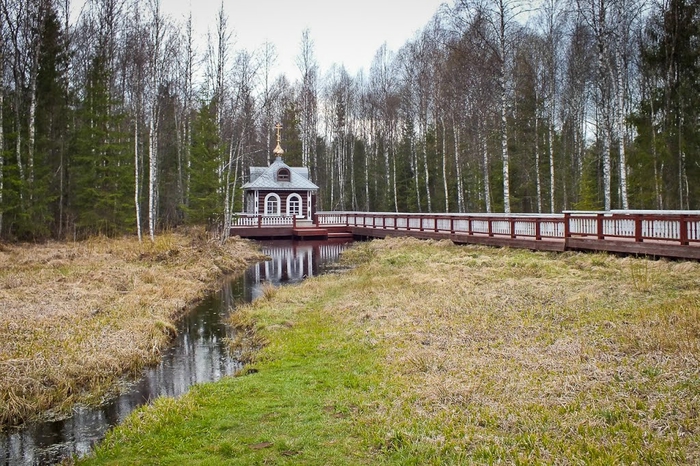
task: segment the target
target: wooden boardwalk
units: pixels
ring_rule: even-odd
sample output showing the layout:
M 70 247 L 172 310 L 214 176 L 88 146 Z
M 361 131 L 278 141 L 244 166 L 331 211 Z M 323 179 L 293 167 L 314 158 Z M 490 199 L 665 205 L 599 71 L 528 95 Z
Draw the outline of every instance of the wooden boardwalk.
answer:
M 382 238 L 390 236 L 408 236 L 426 239 L 448 239 L 457 244 L 479 244 L 491 246 L 553 251 L 577 250 L 582 251 L 594 251 L 700 260 L 700 211 L 613 211 L 609 212 L 566 212 L 559 214 L 423 214 L 348 212 L 321 212 L 316 214 L 316 221 L 313 225 L 301 226 L 293 218 L 277 217 L 258 217 L 244 220 L 249 224 L 233 226 L 230 234 L 253 238 L 272 238 L 283 237 L 296 239 L 345 237 L 366 238 Z

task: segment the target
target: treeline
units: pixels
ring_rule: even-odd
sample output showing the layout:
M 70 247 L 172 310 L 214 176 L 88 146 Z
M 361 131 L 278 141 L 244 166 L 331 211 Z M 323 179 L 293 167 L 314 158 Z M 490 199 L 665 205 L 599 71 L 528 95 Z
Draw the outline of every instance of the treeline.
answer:
M 328 210 L 491 212 L 556 212 L 566 209 L 698 209 L 700 202 L 700 0 L 569 0 L 544 0 L 535 7 L 517 0 L 460 0 L 439 10 L 423 30 L 396 52 L 380 47 L 368 72 L 352 76 L 341 66 L 319 70 L 310 31 L 301 32 L 297 76 L 278 76 L 274 46 L 264 43 L 255 51 L 236 49 L 223 3 L 206 38 L 195 37 L 191 18 L 179 21 L 162 13 L 162 0 L 88 0 L 80 12 L 72 12 L 70 0 L 0 0 L 0 238 L 35 239 L 135 232 L 153 235 L 160 229 L 203 222 L 225 230 L 241 207 L 240 191 L 250 165 L 267 165 L 274 146 L 274 123 L 282 122 L 286 163 L 310 166 L 312 179 L 321 187 L 319 207 Z

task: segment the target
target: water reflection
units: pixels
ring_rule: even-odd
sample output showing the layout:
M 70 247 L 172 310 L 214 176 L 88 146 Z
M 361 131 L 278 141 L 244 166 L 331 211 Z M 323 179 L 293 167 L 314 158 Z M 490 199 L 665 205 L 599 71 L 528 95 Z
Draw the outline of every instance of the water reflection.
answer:
M 97 408 L 76 407 L 70 418 L 31 425 L 21 430 L 0 435 L 0 465 L 12 466 L 54 464 L 71 455 L 85 455 L 103 438 L 107 430 L 121 422 L 136 408 L 160 396 L 176 397 L 185 393 L 193 384 L 214 381 L 233 373 L 240 367 L 238 362 L 229 357 L 223 341 L 232 331 L 222 321 L 237 303 L 250 301 L 260 296 L 265 283 L 279 285 L 299 282 L 305 278 L 323 273 L 328 264 L 336 261 L 341 251 L 347 246 L 348 242 L 305 242 L 301 243 L 277 241 L 262 243 L 263 252 L 272 259 L 253 265 L 241 276 L 224 284 L 220 290 L 207 298 L 192 312 L 182 319 L 177 337 L 158 365 L 145 370 L 143 377 L 120 396 Z
M 281 241 L 260 242 L 264 253 L 271 257 L 270 261 L 261 262 L 249 268 L 245 274 L 246 285 L 244 289 L 245 294 L 244 298 L 248 302 L 261 296 L 263 288 L 266 283 L 271 283 L 275 286 L 299 282 L 308 277 L 312 277 L 324 273 L 328 265 L 337 261 L 340 254 L 348 245 L 347 241 L 311 241 L 303 242 Z

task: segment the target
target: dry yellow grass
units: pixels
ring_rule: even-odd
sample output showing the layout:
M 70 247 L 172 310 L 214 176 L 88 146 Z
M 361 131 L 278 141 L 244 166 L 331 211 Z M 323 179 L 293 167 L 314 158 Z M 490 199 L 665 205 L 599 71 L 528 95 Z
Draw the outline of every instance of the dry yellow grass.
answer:
M 134 416 L 111 435 L 96 456 L 94 464 L 149 463 L 447 465 L 467 464 L 566 465 L 700 465 L 700 264 L 615 257 L 601 254 L 547 253 L 453 245 L 448 242 L 390 239 L 357 245 L 342 256 L 357 265 L 351 272 L 310 278 L 297 286 L 283 287 L 237 310 L 230 320 L 244 334 L 233 343 L 251 362 L 243 376 L 197 387 L 178 403 L 145 409 L 143 417 Z M 266 445 L 260 451 L 250 445 Z M 264 345 L 256 354 L 249 351 Z
M 384 446 L 398 442 L 404 454 L 425 454 L 430 451 L 480 462 L 500 461 L 570 464 L 579 460 L 605 463 L 612 458 L 636 458 L 649 462 L 698 464 L 700 455 L 700 263 L 675 262 L 575 253 L 555 254 L 475 247 L 457 247 L 448 242 L 425 242 L 409 239 L 391 239 L 363 245 L 354 253 L 366 262 L 352 275 L 337 278 L 343 291 L 327 305 L 329 314 L 344 321 L 340 328 L 363 328 L 368 339 L 385 350 L 387 378 L 401 387 L 387 400 L 370 407 L 362 424 L 384 426 Z
M 155 242 L 140 243 L 134 238 L 110 239 L 99 237 L 76 243 L 49 243 L 37 245 L 3 245 L 0 249 L 0 428 L 21 423 L 49 410 L 54 414 L 64 412 L 76 401 L 97 401 L 113 389 L 115 381 L 122 375 L 135 372 L 158 359 L 160 351 L 174 334 L 176 319 L 214 286 L 222 275 L 243 270 L 248 263 L 261 257 L 255 246 L 244 240 L 232 239 L 222 245 L 202 230 L 193 229 L 183 233 L 168 233 L 157 237 Z

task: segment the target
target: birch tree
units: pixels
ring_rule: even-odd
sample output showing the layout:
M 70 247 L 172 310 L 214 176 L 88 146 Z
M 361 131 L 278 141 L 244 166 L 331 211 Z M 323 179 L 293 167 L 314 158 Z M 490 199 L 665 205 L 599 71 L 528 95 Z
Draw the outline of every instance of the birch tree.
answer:
M 302 32 L 299 55 L 297 56 L 296 63 L 301 75 L 301 87 L 299 96 L 301 113 L 300 128 L 302 148 L 302 165 L 310 168 L 311 179 L 314 179 L 317 165 L 315 146 L 317 127 L 317 114 L 318 104 L 317 100 L 318 84 L 318 68 L 314 51 L 314 43 L 311 37 L 309 28 Z
M 163 67 L 165 63 L 163 49 L 165 30 L 164 18 L 161 14 L 161 5 L 160 0 L 149 0 L 149 5 L 151 18 L 149 30 L 151 34 L 150 41 L 150 52 L 149 69 L 150 75 L 148 93 L 148 112 L 149 128 L 148 132 L 149 180 L 148 206 L 149 232 L 150 240 L 154 241 L 158 215 L 158 150 L 160 113 L 159 100 L 159 91 L 164 71 Z
M 475 29 L 482 33 L 481 38 L 483 45 L 491 50 L 492 56 L 496 58 L 498 64 L 497 77 L 500 113 L 500 140 L 502 164 L 503 192 L 503 207 L 505 213 L 511 213 L 510 198 L 510 162 L 508 146 L 508 127 L 507 123 L 509 74 L 509 62 L 512 49 L 513 32 L 518 26 L 516 19 L 524 10 L 524 3 L 519 0 L 458 0 L 457 9 L 465 15 L 467 23 L 480 22 L 486 27 Z

